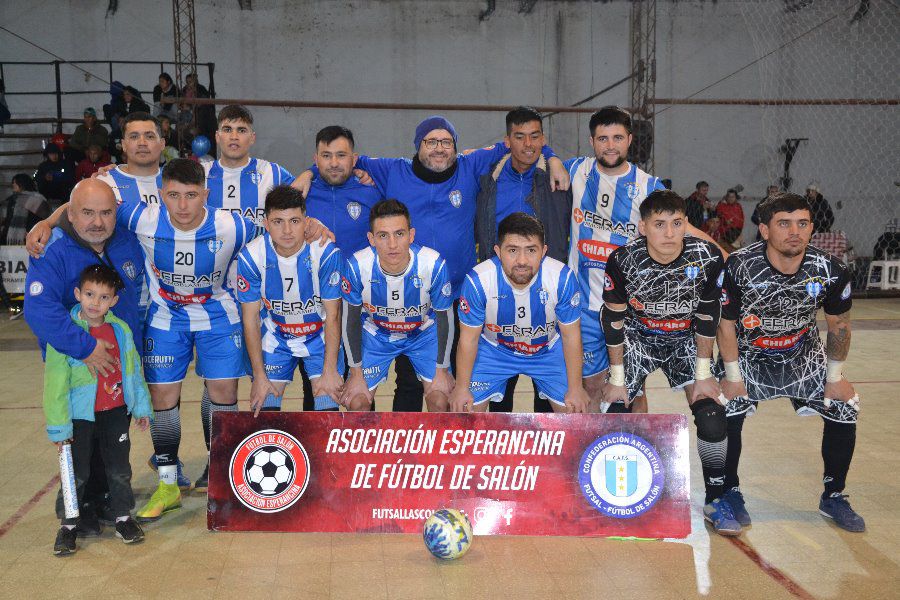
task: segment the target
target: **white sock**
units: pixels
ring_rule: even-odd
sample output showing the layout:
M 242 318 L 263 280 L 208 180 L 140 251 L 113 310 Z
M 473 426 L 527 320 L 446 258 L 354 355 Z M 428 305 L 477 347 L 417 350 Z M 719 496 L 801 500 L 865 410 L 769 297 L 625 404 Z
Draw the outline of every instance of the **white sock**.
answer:
M 160 481 L 167 484 L 177 484 L 177 465 L 167 465 L 165 466 L 158 466 L 158 472 Z
M 72 524 L 64 524 L 61 526 L 69 530 L 72 530 L 76 528 L 76 525 Z
M 130 515 L 125 515 L 127 516 L 122 516 L 116 517 L 116 522 L 122 522 L 127 521 L 130 517 Z

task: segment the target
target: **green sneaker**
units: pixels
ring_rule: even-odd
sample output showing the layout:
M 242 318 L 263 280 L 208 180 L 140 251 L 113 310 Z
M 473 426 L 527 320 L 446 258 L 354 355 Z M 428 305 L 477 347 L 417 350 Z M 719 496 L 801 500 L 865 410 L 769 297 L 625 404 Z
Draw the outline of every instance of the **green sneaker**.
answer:
M 181 507 L 181 492 L 177 484 L 167 484 L 160 481 L 157 489 L 145 505 L 135 515 L 138 522 L 144 523 L 156 521 L 166 513 Z

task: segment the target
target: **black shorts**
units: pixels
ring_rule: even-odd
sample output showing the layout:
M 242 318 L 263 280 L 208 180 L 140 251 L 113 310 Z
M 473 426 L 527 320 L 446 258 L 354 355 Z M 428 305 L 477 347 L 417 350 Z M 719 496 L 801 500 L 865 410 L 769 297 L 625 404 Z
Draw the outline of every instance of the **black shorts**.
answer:
M 693 335 L 650 335 L 626 334 L 624 361 L 626 385 L 630 401 L 641 395 L 646 378 L 657 369 L 661 369 L 674 391 L 694 382 L 694 376 L 696 357 L 696 343 Z

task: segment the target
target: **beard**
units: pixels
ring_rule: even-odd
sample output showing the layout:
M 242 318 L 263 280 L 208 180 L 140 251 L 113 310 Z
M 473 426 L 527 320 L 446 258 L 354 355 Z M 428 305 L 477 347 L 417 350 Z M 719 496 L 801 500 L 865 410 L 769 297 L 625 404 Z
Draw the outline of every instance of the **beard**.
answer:
M 611 169 L 616 168 L 622 165 L 626 160 L 625 156 L 620 155 L 618 159 L 614 163 L 609 163 L 602 157 L 598 159 L 599 163 L 605 168 Z
M 348 181 L 352 172 L 352 170 L 348 172 L 342 172 L 335 174 L 320 170 L 320 176 L 325 182 L 332 186 L 338 186 L 342 185 Z
M 530 268 L 522 271 L 513 270 L 506 274 L 510 281 L 517 285 L 524 285 L 530 282 L 534 277 L 536 271 Z
M 452 167 L 456 160 L 456 155 L 450 152 L 448 158 L 438 157 L 434 158 L 430 155 L 426 155 L 421 161 L 424 166 L 431 171 L 437 173 L 441 173 Z M 445 166 L 437 167 L 436 163 L 443 160 L 447 161 Z

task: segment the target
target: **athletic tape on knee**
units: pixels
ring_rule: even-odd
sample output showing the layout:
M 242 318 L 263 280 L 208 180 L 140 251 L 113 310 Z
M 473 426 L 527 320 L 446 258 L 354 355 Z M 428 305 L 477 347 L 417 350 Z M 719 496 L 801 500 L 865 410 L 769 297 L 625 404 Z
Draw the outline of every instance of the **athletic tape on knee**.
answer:
M 714 400 L 710 398 L 703 398 L 691 405 L 691 410 L 694 415 L 694 422 L 696 427 L 698 439 L 708 442 L 720 442 L 726 439 L 727 433 L 727 425 L 725 407 Z

